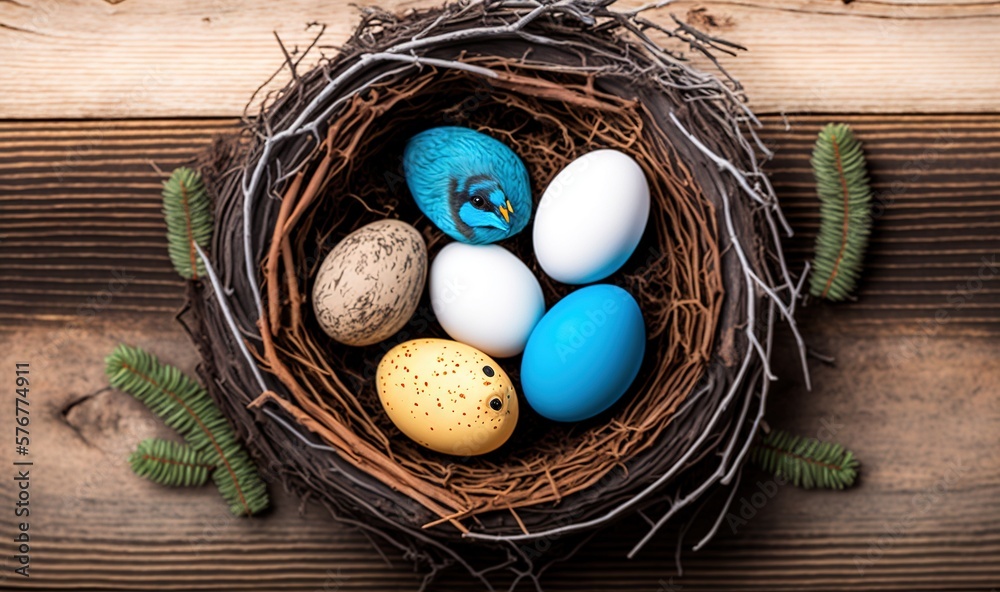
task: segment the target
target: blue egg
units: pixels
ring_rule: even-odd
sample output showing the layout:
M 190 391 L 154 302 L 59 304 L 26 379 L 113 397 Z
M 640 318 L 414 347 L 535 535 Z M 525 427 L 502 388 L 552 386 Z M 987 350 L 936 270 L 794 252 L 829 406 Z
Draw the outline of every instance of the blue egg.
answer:
M 584 420 L 603 412 L 621 398 L 637 376 L 645 353 L 645 328 L 639 305 L 627 291 L 613 285 L 599 284 L 580 289 L 562 299 L 545 314 L 532 331 L 523 354 L 521 372 L 522 391 L 531 407 L 542 416 L 555 421 L 568 422 Z

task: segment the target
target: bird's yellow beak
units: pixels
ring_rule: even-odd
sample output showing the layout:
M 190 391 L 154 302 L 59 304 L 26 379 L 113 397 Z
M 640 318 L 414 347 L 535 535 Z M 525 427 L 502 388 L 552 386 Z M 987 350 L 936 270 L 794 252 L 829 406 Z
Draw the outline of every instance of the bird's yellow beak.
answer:
M 506 200 L 506 208 L 510 213 L 514 213 L 514 209 L 510 201 L 508 200 Z
M 509 211 L 508 207 L 500 206 L 499 211 L 505 220 L 505 222 L 510 223 Z M 506 206 L 510 206 L 509 200 Z

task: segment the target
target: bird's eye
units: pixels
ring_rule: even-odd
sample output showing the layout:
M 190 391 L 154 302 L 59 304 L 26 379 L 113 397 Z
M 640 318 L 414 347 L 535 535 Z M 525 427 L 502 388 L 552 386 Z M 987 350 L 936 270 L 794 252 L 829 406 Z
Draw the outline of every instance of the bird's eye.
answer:
M 493 368 L 488 365 L 483 367 L 483 371 L 486 376 L 489 377 L 493 377 L 495 373 Z
M 470 201 L 474 207 L 478 208 L 482 208 L 486 205 L 486 200 L 482 197 L 478 195 L 475 195 L 471 197 Z
M 495 411 L 499 411 L 502 409 L 503 403 L 501 399 L 497 397 L 495 397 L 490 400 L 489 404 L 491 408 Z

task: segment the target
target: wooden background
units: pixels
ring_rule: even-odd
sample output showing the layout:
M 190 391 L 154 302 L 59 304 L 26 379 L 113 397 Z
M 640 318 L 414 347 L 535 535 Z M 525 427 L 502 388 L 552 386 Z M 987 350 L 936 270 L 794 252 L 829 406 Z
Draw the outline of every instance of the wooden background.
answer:
M 631 562 L 623 558 L 640 528 L 632 524 L 546 574 L 546 589 L 567 590 L 992 590 L 1000 586 L 1000 236 L 1000 66 L 1000 2 L 927 0 L 744 0 L 723 2 L 677 2 L 662 10 L 751 48 L 723 64 L 744 82 L 776 156 L 768 169 L 796 234 L 786 245 L 795 263 L 807 259 L 818 221 L 807 160 L 817 128 L 831 120 L 850 122 L 865 143 L 880 204 L 865 280 L 856 303 L 834 306 L 811 302 L 801 313 L 813 347 L 837 358 L 836 367 L 813 364 L 815 391 L 806 393 L 786 347 L 779 348 L 781 379 L 769 404 L 769 424 L 846 442 L 864 462 L 860 483 L 849 492 L 809 492 L 769 484 L 766 476 L 748 470 L 732 510 L 745 519 L 698 553 L 685 553 L 683 578 L 673 570 L 672 537 L 662 537 Z M 303 508 L 273 483 L 275 513 L 259 520 L 233 519 L 213 489 L 169 491 L 133 477 L 123 459 L 139 439 L 169 433 L 138 404 L 106 386 L 102 359 L 119 340 L 140 345 L 189 370 L 197 357 L 171 316 L 181 301 L 182 285 L 167 261 L 156 167 L 169 171 L 232 127 L 253 90 L 283 61 L 273 33 L 291 47 L 312 38 L 306 22 L 325 22 L 331 48 L 353 28 L 358 9 L 337 2 L 240 0 L 0 0 L 0 375 L 0 382 L 12 384 L 14 362 L 32 363 L 32 578 L 12 577 L 13 490 L 4 472 L 0 506 L 4 561 L 0 589 L 414 590 L 420 578 L 397 556 L 388 567 L 359 535 L 334 524 L 315 508 Z M 434 590 L 477 590 L 460 572 L 447 573 Z M 0 430 L 13 430 L 11 398 L 0 406 Z M 0 466 L 10 467 L 13 451 L 5 435 Z M 398 9 L 429 2 L 382 2 Z

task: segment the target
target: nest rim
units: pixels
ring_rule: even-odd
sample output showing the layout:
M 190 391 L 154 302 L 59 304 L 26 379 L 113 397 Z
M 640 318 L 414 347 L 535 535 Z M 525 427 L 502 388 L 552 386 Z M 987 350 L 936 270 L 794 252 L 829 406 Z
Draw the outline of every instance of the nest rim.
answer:
M 213 395 L 224 404 L 257 455 L 300 491 L 319 498 L 335 515 L 416 556 L 434 570 L 444 562 L 459 561 L 490 586 L 483 572 L 468 565 L 454 535 L 492 545 L 531 541 L 591 530 L 635 509 L 661 505 L 663 516 L 633 550 L 637 551 L 681 506 L 668 501 L 681 491 L 664 491 L 681 473 L 697 474 L 697 465 L 716 452 L 723 452 L 720 466 L 685 498 L 691 502 L 710 487 L 732 483 L 761 416 L 769 382 L 770 339 L 777 317 L 792 322 L 801 282 L 792 282 L 776 242 L 783 220 L 769 185 L 758 178 L 758 155 L 766 153 L 752 130 L 753 119 L 734 82 L 712 77 L 713 102 L 682 104 L 683 94 L 642 80 L 638 90 L 621 82 L 595 81 L 588 67 L 580 87 L 588 90 L 598 112 L 633 91 L 635 121 L 664 135 L 646 139 L 645 147 L 659 141 L 688 177 L 679 185 L 715 195 L 702 200 L 711 213 L 709 223 L 688 239 L 708 248 L 698 252 L 715 266 L 693 290 L 719 306 L 699 335 L 704 359 L 691 366 L 697 376 L 681 386 L 653 441 L 653 450 L 643 448 L 564 497 L 548 474 L 554 496 L 540 499 L 541 511 L 500 503 L 477 512 L 447 510 L 416 490 L 400 495 L 411 476 L 398 475 L 396 484 L 376 477 L 362 463 L 330 469 L 347 480 L 354 493 L 320 491 L 309 477 L 323 463 L 358 443 L 347 443 L 294 388 L 285 363 L 294 358 L 290 343 L 321 358 L 324 346 L 302 342 L 309 312 L 275 310 L 275 303 L 296 301 L 309 292 L 308 284 L 299 285 L 294 259 L 305 255 L 302 232 L 296 245 L 289 244 L 287 230 L 322 217 L 322 208 L 297 205 L 289 196 L 316 183 L 316 196 L 334 163 L 316 159 L 336 128 L 345 122 L 344 109 L 387 111 L 363 89 L 377 89 L 380 80 L 433 86 L 486 78 L 496 86 L 518 81 L 523 96 L 561 92 L 541 82 L 555 78 L 566 65 L 529 62 L 520 51 L 542 39 L 594 35 L 598 52 L 610 52 L 619 40 L 594 27 L 599 22 L 615 24 L 616 33 L 637 36 L 627 48 L 662 69 L 657 75 L 673 83 L 687 75 L 704 81 L 706 75 L 655 52 L 660 47 L 640 34 L 638 12 L 620 14 L 601 4 L 541 2 L 533 11 L 511 2 L 457 4 L 400 17 L 370 10 L 342 54 L 285 88 L 256 120 L 248 120 L 241 142 L 217 146 L 207 167 L 222 227 L 242 229 L 239 239 L 217 231 L 209 267 L 211 282 L 190 294 L 193 336 L 201 351 Z M 463 38 L 474 24 L 509 36 L 506 56 L 474 55 L 469 42 L 444 49 L 427 40 Z M 695 433 L 684 450 L 672 450 L 664 441 L 674 419 Z M 277 433 L 259 426 L 264 420 L 283 431 L 289 442 L 304 442 L 285 466 Z M 703 48 L 717 44 L 679 23 L 674 33 Z M 384 438 L 387 454 L 380 467 L 394 474 L 392 446 L 400 443 Z M 718 134 L 696 134 L 694 124 L 725 123 Z M 646 401 L 630 392 L 631 402 L 616 408 L 618 415 Z M 534 87 L 517 77 L 532 69 L 539 79 Z M 275 169 L 274 145 L 291 164 Z M 342 80 L 341 97 L 319 100 Z M 632 267 L 632 288 L 649 271 Z M 484 33 L 480 42 L 496 48 L 497 35 Z M 432 251 L 441 239 L 422 228 Z M 326 384 L 348 389 L 333 371 Z M 301 116 L 309 109 L 324 109 L 310 122 Z M 649 178 L 658 159 L 642 160 Z M 749 199 L 731 200 L 727 194 L 749 191 Z M 535 199 L 544 185 L 532 174 Z M 558 291 L 546 286 L 547 306 Z M 251 240 L 263 230 L 272 242 Z M 365 517 L 377 519 L 383 526 L 363 525 Z M 776 243 L 761 248 L 758 234 Z M 473 517 L 471 529 L 456 519 Z M 279 284 L 280 273 L 286 274 L 285 291 Z M 711 435 L 716 447 L 702 446 Z M 393 97 L 391 87 L 380 98 Z

